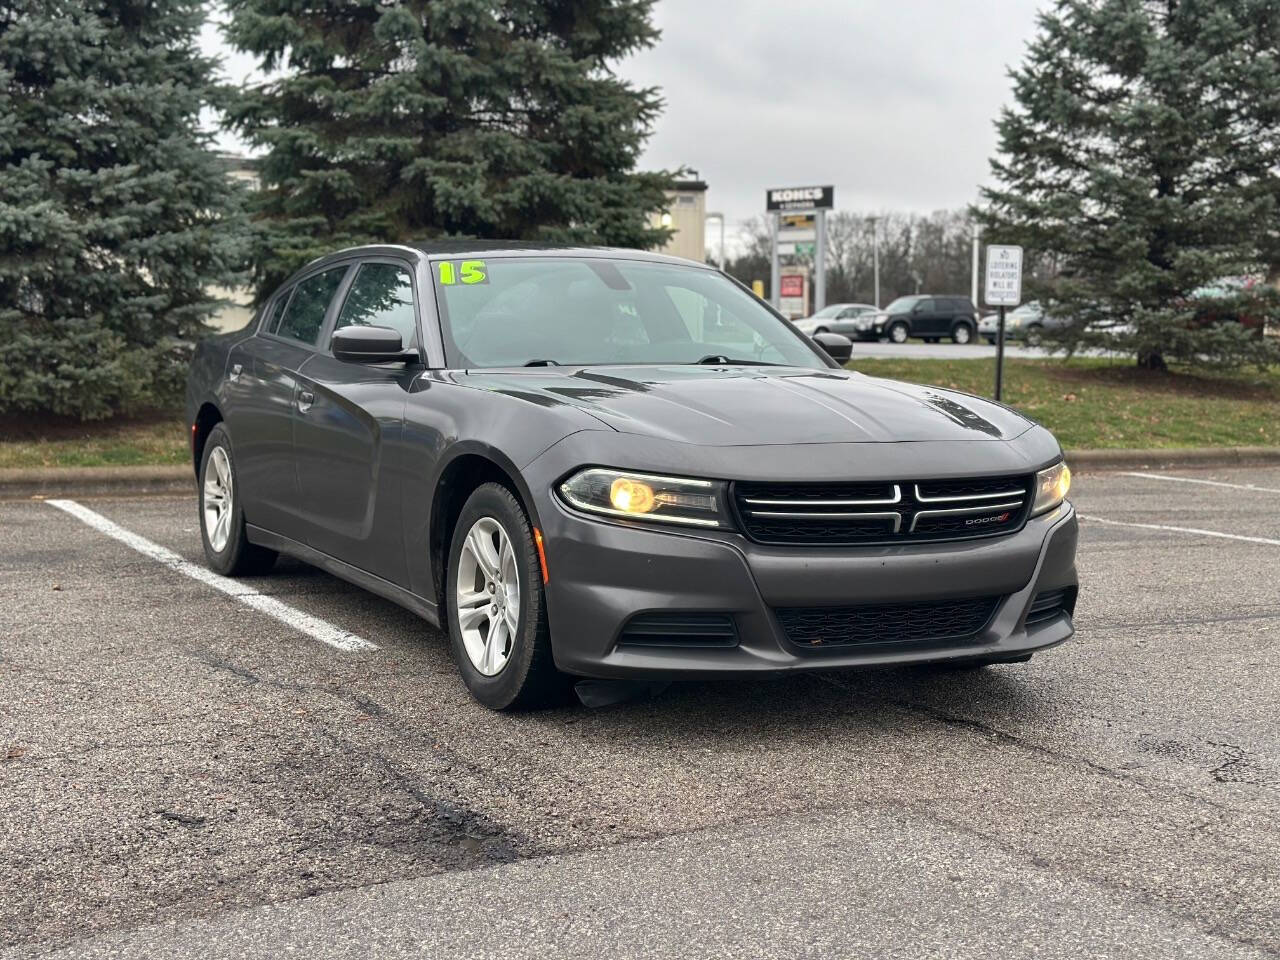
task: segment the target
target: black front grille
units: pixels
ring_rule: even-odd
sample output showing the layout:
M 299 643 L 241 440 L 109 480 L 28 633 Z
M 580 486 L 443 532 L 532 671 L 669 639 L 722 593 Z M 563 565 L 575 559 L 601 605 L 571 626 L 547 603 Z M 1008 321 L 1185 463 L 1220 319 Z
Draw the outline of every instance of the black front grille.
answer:
M 982 597 L 946 601 L 928 604 L 904 604 L 846 607 L 778 608 L 774 612 L 789 641 L 800 646 L 813 647 L 868 645 L 926 644 L 971 639 L 980 633 L 992 618 L 1000 597 Z
M 1048 621 L 1053 619 L 1064 613 L 1069 615 L 1073 613 L 1077 590 L 1074 586 L 1055 590 L 1041 592 L 1037 594 L 1029 610 L 1025 622 L 1028 626 Z
M 827 483 L 822 484 L 738 482 L 733 485 L 733 499 L 743 531 L 756 542 L 775 544 L 850 545 L 885 544 L 993 536 L 1014 532 L 1023 526 L 1031 503 L 1031 475 L 936 480 Z
M 619 645 L 657 647 L 731 647 L 737 645 L 738 639 L 734 619 L 726 614 L 688 613 L 647 613 L 633 616 L 625 625 L 618 639 Z

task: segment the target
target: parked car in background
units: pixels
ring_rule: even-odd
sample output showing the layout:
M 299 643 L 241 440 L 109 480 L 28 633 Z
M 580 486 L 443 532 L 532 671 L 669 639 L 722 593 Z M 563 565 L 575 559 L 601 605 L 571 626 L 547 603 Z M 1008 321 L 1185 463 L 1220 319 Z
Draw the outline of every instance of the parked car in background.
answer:
M 874 319 L 877 309 L 874 305 L 858 303 L 842 303 L 829 305 L 818 311 L 813 316 L 794 321 L 796 327 L 807 335 L 827 332 L 840 334 L 851 338 L 872 339 L 876 336 L 873 331 Z
M 1260 335 L 1265 331 L 1266 317 L 1253 313 L 1241 313 L 1232 306 L 1222 307 L 1223 302 L 1229 304 L 1233 298 L 1247 293 L 1266 281 L 1260 276 L 1243 275 L 1221 278 L 1190 293 L 1188 304 L 1196 310 L 1194 326 L 1205 327 L 1223 323 L 1238 323 L 1246 329 L 1255 331 Z
M 1006 313 L 1005 334 L 1006 340 L 1023 340 L 1026 344 L 1034 346 L 1040 344 L 1045 329 L 1057 329 L 1064 325 L 1064 321 L 1047 314 L 1037 301 L 1030 301 Z M 998 314 L 992 313 L 982 318 L 977 331 L 990 344 L 996 344 L 998 333 Z
M 969 298 L 956 296 L 914 295 L 897 298 L 884 311 L 875 315 L 870 334 L 874 338 L 887 339 L 895 343 L 904 343 L 911 337 L 921 338 L 934 344 L 946 336 L 960 344 L 970 343 L 976 334 L 978 322 L 976 309 Z

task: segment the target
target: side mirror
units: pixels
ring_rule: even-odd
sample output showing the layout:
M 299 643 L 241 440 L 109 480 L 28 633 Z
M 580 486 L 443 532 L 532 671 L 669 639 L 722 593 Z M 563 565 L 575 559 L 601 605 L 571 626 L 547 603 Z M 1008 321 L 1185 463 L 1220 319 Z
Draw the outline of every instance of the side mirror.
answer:
M 406 352 L 399 332 L 389 327 L 370 325 L 354 325 L 335 330 L 331 340 L 331 349 L 334 356 L 341 361 L 355 363 L 378 363 L 413 360 L 418 357 L 414 351 Z
M 843 364 L 851 359 L 853 345 L 850 339 L 842 335 L 828 332 L 816 334 L 813 338 L 833 360 Z

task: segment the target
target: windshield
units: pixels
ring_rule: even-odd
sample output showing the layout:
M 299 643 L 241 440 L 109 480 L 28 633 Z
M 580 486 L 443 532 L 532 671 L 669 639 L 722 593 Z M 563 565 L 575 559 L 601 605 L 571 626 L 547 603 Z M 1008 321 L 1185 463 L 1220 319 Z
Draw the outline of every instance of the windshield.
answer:
M 538 362 L 565 365 L 695 363 L 711 358 L 823 369 L 827 365 L 806 341 L 749 293 L 715 271 L 641 261 L 562 258 L 502 258 L 433 263 L 448 365 L 458 368 L 518 366 Z
M 920 298 L 916 296 L 899 297 L 893 301 L 885 308 L 885 312 L 890 313 L 904 312 L 910 310 Z

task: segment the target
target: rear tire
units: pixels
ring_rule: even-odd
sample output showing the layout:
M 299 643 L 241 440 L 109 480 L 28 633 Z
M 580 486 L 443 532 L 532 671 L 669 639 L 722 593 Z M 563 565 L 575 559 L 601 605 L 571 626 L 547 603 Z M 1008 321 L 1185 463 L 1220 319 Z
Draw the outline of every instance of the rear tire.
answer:
M 229 432 L 224 424 L 218 423 L 210 433 L 202 453 L 198 492 L 198 501 L 201 535 L 208 567 L 222 575 L 232 577 L 259 575 L 269 572 L 278 557 L 275 551 L 250 543 L 246 535 L 241 493 L 238 485 Z
M 951 332 L 951 338 L 954 343 L 961 345 L 966 345 L 972 342 L 974 330 L 972 324 L 965 321 L 960 321 L 953 326 Z
M 571 689 L 570 678 L 555 668 L 547 619 L 541 567 L 531 524 L 521 504 L 505 486 L 490 482 L 478 487 L 466 501 L 455 525 L 446 574 L 447 623 L 454 660 L 470 693 L 477 701 L 494 710 L 526 710 L 564 704 Z

